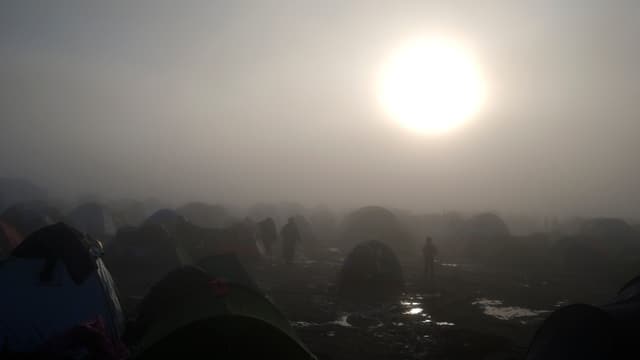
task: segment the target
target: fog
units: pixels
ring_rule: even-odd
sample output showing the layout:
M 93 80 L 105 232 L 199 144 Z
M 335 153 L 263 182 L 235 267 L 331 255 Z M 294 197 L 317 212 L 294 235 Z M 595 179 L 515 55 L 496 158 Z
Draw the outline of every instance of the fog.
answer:
M 470 1 L 181 1 L 13 1 L 0 3 L 0 176 L 26 177 L 60 197 L 94 193 L 109 197 L 153 197 L 174 201 L 201 200 L 245 205 L 263 201 L 287 201 L 343 207 L 377 204 L 420 211 L 483 210 L 548 214 L 638 217 L 640 213 L 639 109 L 640 8 L 635 1 Z M 411 133 L 384 113 L 375 96 L 376 75 L 383 60 L 407 37 L 441 33 L 463 42 L 479 60 L 489 89 L 485 107 L 462 127 L 440 136 Z

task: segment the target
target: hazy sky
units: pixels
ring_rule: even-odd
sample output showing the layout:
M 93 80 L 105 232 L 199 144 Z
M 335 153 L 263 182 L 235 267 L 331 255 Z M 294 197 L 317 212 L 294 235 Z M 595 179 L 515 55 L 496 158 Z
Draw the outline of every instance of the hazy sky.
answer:
M 0 9 L 0 176 L 25 176 L 61 195 L 99 192 L 108 196 L 157 196 L 173 200 L 200 199 L 225 202 L 287 201 L 338 206 L 382 204 L 419 210 L 487 210 L 573 214 L 640 216 L 640 3 L 636 1 L 300 1 L 58 1 L 2 0 Z M 374 85 L 380 64 L 407 38 L 435 34 L 453 38 L 466 46 L 480 63 L 490 91 L 485 107 L 469 123 L 442 137 L 413 134 L 387 117 L 376 98 Z

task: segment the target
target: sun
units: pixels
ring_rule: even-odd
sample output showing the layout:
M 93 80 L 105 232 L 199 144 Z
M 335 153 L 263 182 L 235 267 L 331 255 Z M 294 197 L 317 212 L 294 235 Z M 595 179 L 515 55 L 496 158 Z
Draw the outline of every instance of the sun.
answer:
M 386 112 L 405 127 L 417 132 L 440 134 L 456 128 L 476 114 L 485 100 L 486 91 L 479 67 L 469 53 L 452 41 L 444 39 L 417 39 L 409 42 L 397 50 L 384 65 L 380 74 L 377 90 L 379 99 Z

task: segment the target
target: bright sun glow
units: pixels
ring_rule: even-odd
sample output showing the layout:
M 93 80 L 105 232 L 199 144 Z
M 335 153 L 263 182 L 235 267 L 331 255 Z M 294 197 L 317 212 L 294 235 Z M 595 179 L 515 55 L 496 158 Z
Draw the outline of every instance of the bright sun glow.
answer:
M 454 43 L 441 39 L 423 40 L 425 39 L 410 42 L 397 51 L 383 67 L 378 88 L 378 94 L 381 102 L 388 113 L 406 127 L 417 132 L 432 133 L 443 133 L 460 125 L 471 117 L 480 109 L 485 97 L 485 87 L 478 68 L 472 57 Z

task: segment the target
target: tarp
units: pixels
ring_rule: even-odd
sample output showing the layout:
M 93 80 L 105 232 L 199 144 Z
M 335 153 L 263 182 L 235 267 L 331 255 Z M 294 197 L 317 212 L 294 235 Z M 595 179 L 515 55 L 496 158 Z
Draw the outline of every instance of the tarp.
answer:
M 103 321 L 112 339 L 119 339 L 123 329 L 124 321 L 116 289 L 108 271 L 100 259 L 100 248 L 96 242 L 62 223 L 58 223 L 44 228 L 32 234 L 17 247 L 9 258 L 0 263 L 0 349 L 12 352 L 35 351 L 52 337 L 59 335 L 77 325 L 99 319 Z
M 315 358 L 298 338 L 283 314 L 260 293 L 238 284 L 212 277 L 197 267 L 184 267 L 171 272 L 150 291 L 141 304 L 138 328 L 140 335 L 136 352 L 137 358 L 152 359 L 160 357 L 175 357 L 245 358 L 250 355 L 268 359 L 311 359 Z

